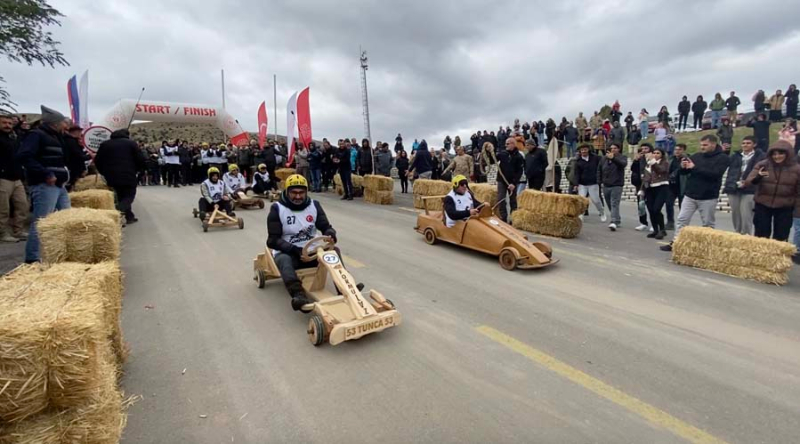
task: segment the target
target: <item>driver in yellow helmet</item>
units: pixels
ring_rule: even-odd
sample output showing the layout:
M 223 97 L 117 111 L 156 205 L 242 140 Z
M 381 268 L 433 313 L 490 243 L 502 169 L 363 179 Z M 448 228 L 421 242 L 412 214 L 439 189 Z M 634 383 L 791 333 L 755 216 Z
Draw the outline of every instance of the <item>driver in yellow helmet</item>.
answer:
M 210 167 L 207 172 L 208 178 L 201 185 L 201 192 L 202 196 L 198 203 L 198 210 L 202 213 L 211 213 L 215 204 L 218 205 L 220 210 L 225 211 L 229 216 L 234 216 L 231 205 L 231 191 L 224 181 L 220 180 L 220 173 L 219 169 L 215 167 Z
M 275 181 L 271 180 L 270 176 L 268 172 L 266 164 L 262 163 L 258 165 L 256 173 L 254 175 L 254 179 L 252 189 L 255 194 L 265 195 L 268 191 L 277 189 Z
M 267 247 L 273 250 L 274 259 L 287 290 L 292 299 L 292 308 L 296 311 L 309 312 L 308 304 L 312 302 L 308 297 L 296 273 L 297 269 L 317 267 L 316 261 L 304 262 L 301 259 L 302 248 L 311 240 L 319 236 L 319 232 L 336 240 L 336 232 L 328 220 L 320 202 L 309 199 L 307 179 L 295 173 L 286 179 L 286 188 L 281 194 L 280 200 L 272 204 L 267 219 L 268 238 Z
M 472 216 L 476 216 L 480 212 L 477 208 L 482 205 L 474 196 L 471 190 L 469 190 L 467 178 L 463 175 L 456 175 L 452 180 L 453 189 L 448 193 L 444 199 L 444 208 L 446 223 L 447 227 L 453 227 L 457 221 L 465 220 Z

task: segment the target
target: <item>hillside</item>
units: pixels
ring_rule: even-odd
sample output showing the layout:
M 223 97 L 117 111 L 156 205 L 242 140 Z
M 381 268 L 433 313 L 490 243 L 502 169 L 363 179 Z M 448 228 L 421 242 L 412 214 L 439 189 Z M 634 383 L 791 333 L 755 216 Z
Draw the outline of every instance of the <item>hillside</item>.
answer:
M 678 133 L 676 136 L 677 143 L 683 143 L 687 145 L 687 151 L 693 153 L 699 150 L 699 146 L 700 138 L 707 134 L 715 135 L 717 130 L 700 131 L 685 133 Z M 735 151 L 740 149 L 742 139 L 746 136 L 754 134 L 752 128 L 744 127 L 734 128 L 734 135 L 732 141 L 732 150 Z M 773 123 L 770 127 L 770 144 L 778 140 L 778 133 L 784 124 L 780 123 Z M 652 133 L 648 140 L 651 144 L 654 142 Z

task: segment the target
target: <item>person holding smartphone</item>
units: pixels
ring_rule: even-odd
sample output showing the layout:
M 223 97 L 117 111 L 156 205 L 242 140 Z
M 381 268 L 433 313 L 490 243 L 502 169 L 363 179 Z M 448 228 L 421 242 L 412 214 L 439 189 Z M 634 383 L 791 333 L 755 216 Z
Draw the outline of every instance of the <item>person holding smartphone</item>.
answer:
M 745 186 L 756 185 L 754 217 L 755 236 L 759 237 L 770 238 L 781 241 L 787 241 L 793 222 L 793 215 L 800 213 L 800 166 L 795 159 L 794 147 L 786 140 L 780 140 L 769 147 L 767 158 L 757 163 L 744 182 Z

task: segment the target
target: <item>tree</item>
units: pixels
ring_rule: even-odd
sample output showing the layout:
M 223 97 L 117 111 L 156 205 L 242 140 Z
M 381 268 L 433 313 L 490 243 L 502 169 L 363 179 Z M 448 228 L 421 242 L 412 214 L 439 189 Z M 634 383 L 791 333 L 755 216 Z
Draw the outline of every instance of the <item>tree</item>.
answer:
M 53 40 L 51 33 L 43 29 L 47 26 L 54 25 L 60 26 L 60 18 L 64 16 L 57 10 L 49 5 L 46 0 L 1 0 L 0 8 L 0 57 L 4 57 L 12 62 L 31 65 L 36 61 L 44 66 L 48 65 L 53 68 L 57 65 L 69 66 L 59 48 L 60 42 Z M 0 84 L 0 112 L 12 112 L 16 104 L 12 101 L 9 93 Z M 0 75 L 0 83 L 5 83 L 4 79 Z
M 611 106 L 610 106 L 606 104 L 600 109 L 599 114 L 603 119 L 609 119 L 609 121 L 611 117 L 611 113 L 612 109 Z

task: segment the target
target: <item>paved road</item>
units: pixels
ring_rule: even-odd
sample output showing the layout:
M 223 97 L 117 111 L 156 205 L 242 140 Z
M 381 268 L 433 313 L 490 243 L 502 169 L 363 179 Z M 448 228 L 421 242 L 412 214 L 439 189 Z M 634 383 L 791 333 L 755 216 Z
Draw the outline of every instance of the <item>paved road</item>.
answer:
M 448 246 L 428 246 L 412 229 L 416 216 L 406 195 L 393 207 L 376 207 L 359 201 L 341 202 L 331 194 L 319 197 L 339 233 L 340 245 L 356 278 L 394 300 L 404 317 L 403 326 L 337 346 L 312 347 L 305 334 L 306 316 L 292 312 L 283 286 L 276 281 L 259 291 L 251 279 L 251 259 L 263 249 L 266 233 L 264 211 L 240 211 L 246 222 L 245 229 L 204 233 L 189 212 L 199 193 L 193 188 L 141 187 L 136 205 L 141 223 L 126 228 L 123 263 L 126 279 L 124 329 L 132 350 L 124 381 L 125 391 L 145 398 L 130 409 L 126 443 L 405 442 L 556 442 L 561 443 L 796 442 L 800 421 L 800 275 L 793 269 L 791 285 L 780 288 L 751 283 L 671 264 L 655 243 L 630 228 L 612 234 L 594 217 L 589 217 L 579 240 L 552 240 L 560 265 L 534 272 L 504 272 L 494 259 Z M 632 205 L 625 205 L 625 215 L 631 221 Z

